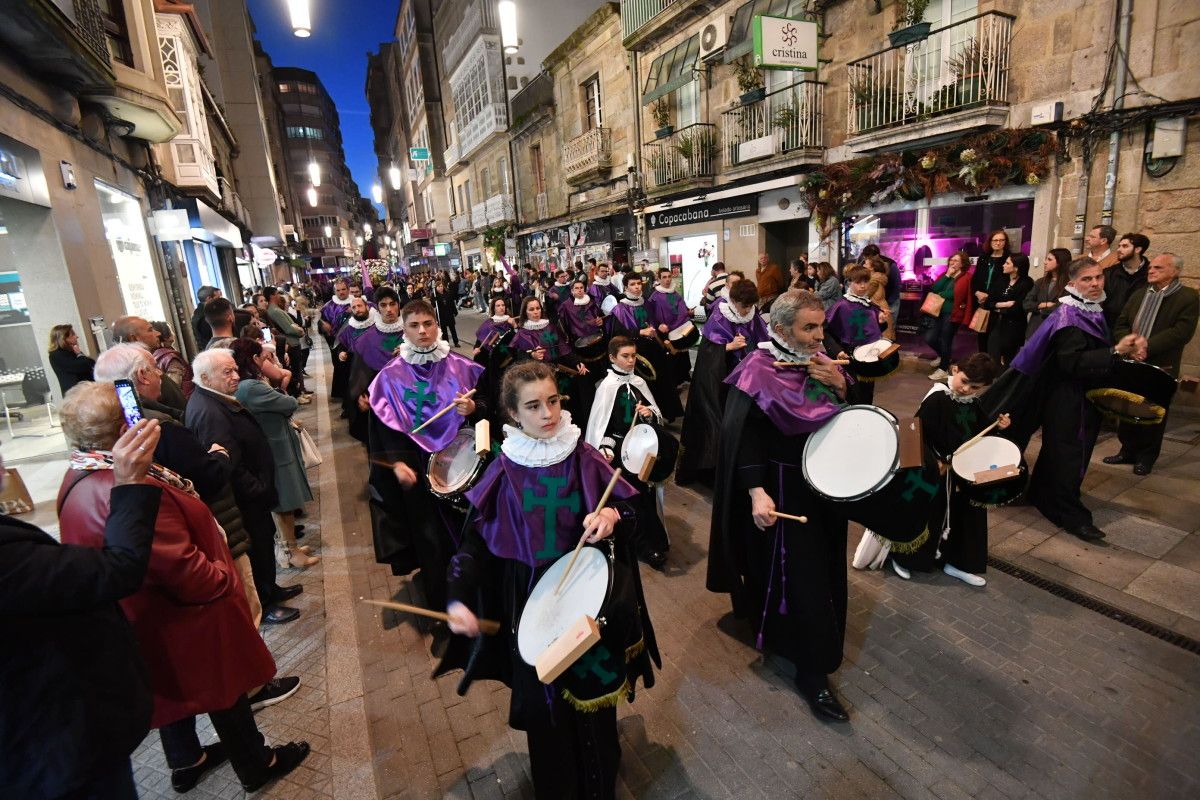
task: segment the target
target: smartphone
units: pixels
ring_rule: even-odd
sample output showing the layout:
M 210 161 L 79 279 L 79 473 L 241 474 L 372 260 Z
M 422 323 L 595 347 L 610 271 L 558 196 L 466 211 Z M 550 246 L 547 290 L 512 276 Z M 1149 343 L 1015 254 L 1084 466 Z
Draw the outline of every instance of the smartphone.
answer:
M 130 380 L 124 379 L 114 381 L 115 390 L 127 425 L 131 428 L 144 417 L 143 411 L 134 386 Z
M 262 328 L 263 340 L 266 343 L 273 343 L 273 333 L 269 327 Z

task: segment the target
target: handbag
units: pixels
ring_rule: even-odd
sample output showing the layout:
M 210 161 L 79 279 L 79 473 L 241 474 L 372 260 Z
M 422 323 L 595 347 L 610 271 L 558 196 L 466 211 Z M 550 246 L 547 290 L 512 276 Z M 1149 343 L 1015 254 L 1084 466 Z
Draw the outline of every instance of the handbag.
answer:
M 969 329 L 978 333 L 984 333 L 988 331 L 990 315 L 990 311 L 979 307 L 974 313 L 968 327 Z
M 306 470 L 319 466 L 323 464 L 323 459 L 311 436 L 305 428 L 297 422 L 293 421 L 293 427 L 299 439 L 303 465 Z
M 941 295 L 931 291 L 926 296 L 920 308 L 920 312 L 934 317 L 939 317 L 945 302 L 945 298 Z

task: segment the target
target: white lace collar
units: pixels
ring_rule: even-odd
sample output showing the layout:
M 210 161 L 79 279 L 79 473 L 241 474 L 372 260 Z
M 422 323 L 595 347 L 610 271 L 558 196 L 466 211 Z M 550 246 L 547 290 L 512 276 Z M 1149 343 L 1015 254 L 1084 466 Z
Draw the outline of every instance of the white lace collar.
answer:
M 667 294 L 671 294 L 675 293 L 673 288 L 664 288 L 661 286 L 656 284 L 654 288 L 656 292 Z
M 811 357 L 807 355 L 793 351 L 783 342 L 778 338 L 774 332 L 770 332 L 767 340 L 758 344 L 758 348 L 766 350 L 772 353 L 776 360 L 799 364 L 807 364 Z
M 644 302 L 644 297 L 631 298 L 626 294 L 621 297 L 620 302 L 626 305 L 637 307 L 642 305 Z
M 440 337 L 432 348 L 420 349 L 410 342 L 405 335 L 400 346 L 400 354 L 404 361 L 413 365 L 420 365 L 428 363 L 435 363 L 445 358 L 451 349 L 448 342 Z
M 347 306 L 354 300 L 353 296 L 349 296 L 344 300 L 339 299 L 335 294 L 329 301 L 338 306 Z
M 352 316 L 347 318 L 347 324 L 352 328 L 358 330 L 364 329 L 378 322 L 379 316 L 377 310 L 373 308 L 369 308 L 367 319 L 361 321 Z
M 398 319 L 392 323 L 384 323 L 381 318 L 377 317 L 374 323 L 375 327 L 382 333 L 391 333 L 402 332 L 404 328 L 404 324 L 402 319 Z
M 492 321 L 497 324 L 503 324 L 510 321 L 511 317 L 508 315 L 494 315 L 490 317 Z
M 522 326 L 524 329 L 531 330 L 541 330 L 547 327 L 549 323 L 549 318 L 544 318 L 539 320 L 525 320 Z
M 955 392 L 946 384 L 938 382 L 927 393 L 925 397 L 927 398 L 935 393 L 940 392 L 947 394 L 951 399 L 957 403 L 965 405 L 973 403 L 977 400 L 977 395 L 971 395 L 963 396 Z
M 604 278 L 594 278 L 592 282 L 594 285 L 609 286 L 611 283 L 611 277 L 606 277 Z
M 849 291 L 846 291 L 843 296 L 846 300 L 866 306 L 870 306 L 871 302 L 869 298 L 856 295 Z
M 730 322 L 736 324 L 745 324 L 749 322 L 753 319 L 755 312 L 754 306 L 745 316 L 739 314 L 734 307 L 732 301 L 728 301 L 719 304 L 719 309 L 722 315 Z
M 573 305 L 579 306 L 583 306 L 587 305 L 593 301 L 591 297 L 586 296 L 582 298 L 573 298 Z
M 1066 289 L 1067 294 L 1059 299 L 1060 304 L 1072 306 L 1084 311 L 1091 312 L 1102 312 L 1103 308 L 1102 304 L 1106 298 L 1106 294 L 1102 292 L 1100 298 L 1096 301 L 1088 300 L 1080 295 L 1074 288 L 1067 286 Z
M 548 438 L 537 438 L 529 436 L 521 429 L 509 424 L 503 426 L 505 437 L 501 445 L 502 452 L 511 460 L 524 467 L 545 467 L 560 463 L 575 450 L 581 435 L 581 429 L 572 423 L 570 412 L 564 409 L 561 413 L 560 424 Z

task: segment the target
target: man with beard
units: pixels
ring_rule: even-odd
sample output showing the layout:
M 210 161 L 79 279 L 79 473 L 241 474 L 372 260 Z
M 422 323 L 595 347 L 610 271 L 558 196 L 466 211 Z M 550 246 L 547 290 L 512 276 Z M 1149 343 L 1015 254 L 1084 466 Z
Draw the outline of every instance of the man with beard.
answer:
M 641 273 L 629 273 L 624 280 L 624 292 L 622 298 L 613 308 L 609 318 L 610 336 L 622 335 L 635 339 L 638 344 L 638 354 L 649 362 L 655 373 L 653 379 L 648 379 L 652 393 L 658 401 L 665 420 L 669 423 L 684 413 L 679 397 L 667 352 L 656 334 L 656 321 L 649 307 L 643 299 L 643 277 Z
M 344 404 L 350 421 L 349 431 L 354 438 L 367 443 L 368 388 L 378 372 L 395 356 L 401 344 L 403 325 L 400 319 L 400 307 L 398 295 L 393 289 L 384 287 L 377 291 L 377 315 L 369 321 L 353 339 L 349 353 L 350 372 L 347 387 L 347 397 L 353 399 L 353 405 Z M 366 304 L 365 299 L 360 296 L 354 300 Z
M 378 318 L 378 312 L 369 306 L 363 297 L 350 297 L 349 312 L 333 339 L 332 347 L 334 370 L 331 398 L 343 398 L 343 418 L 349 417 L 357 397 L 347 392 L 352 366 L 353 344 Z
M 331 346 L 335 335 L 341 328 L 350 312 L 351 297 L 349 283 L 343 278 L 339 278 L 334 281 L 334 295 L 322 308 L 318 325 L 320 332 Z

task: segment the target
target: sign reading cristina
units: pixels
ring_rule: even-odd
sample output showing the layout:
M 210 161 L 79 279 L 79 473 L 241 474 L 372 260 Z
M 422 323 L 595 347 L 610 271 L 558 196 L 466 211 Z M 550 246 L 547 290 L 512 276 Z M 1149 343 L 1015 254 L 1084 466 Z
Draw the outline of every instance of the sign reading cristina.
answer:
M 755 16 L 752 20 L 754 66 L 764 68 L 816 71 L 818 67 L 817 50 L 817 23 L 767 16 Z

